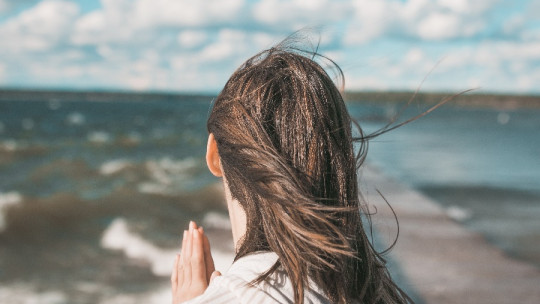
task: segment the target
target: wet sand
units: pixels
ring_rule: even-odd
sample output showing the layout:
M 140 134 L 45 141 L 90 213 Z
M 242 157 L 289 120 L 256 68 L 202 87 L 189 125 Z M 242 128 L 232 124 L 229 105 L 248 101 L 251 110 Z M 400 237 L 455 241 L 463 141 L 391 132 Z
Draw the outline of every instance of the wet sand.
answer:
M 361 189 L 372 206 L 371 210 L 377 209 L 377 214 L 373 216 L 374 225 L 380 237 L 388 244 L 393 241 L 396 233 L 396 222 L 391 210 L 375 189 L 380 190 L 391 205 L 398 217 L 400 230 L 399 240 L 389 256 L 397 262 L 411 288 L 416 291 L 425 303 L 540 303 L 540 270 L 532 265 L 512 258 L 490 244 L 479 234 L 469 231 L 446 215 L 445 210 L 435 202 L 418 192 L 388 178 L 372 167 L 365 167 L 362 172 Z

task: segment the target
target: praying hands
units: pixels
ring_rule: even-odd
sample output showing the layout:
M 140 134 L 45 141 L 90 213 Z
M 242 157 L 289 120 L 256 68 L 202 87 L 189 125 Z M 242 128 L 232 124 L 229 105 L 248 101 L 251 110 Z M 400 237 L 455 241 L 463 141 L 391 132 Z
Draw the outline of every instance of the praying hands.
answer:
M 215 270 L 214 262 L 210 252 L 210 246 L 209 241 L 202 227 L 197 227 L 196 223 L 191 221 L 189 225 L 189 230 L 185 230 L 183 234 L 181 253 L 176 256 L 171 277 L 173 304 L 179 304 L 194 298 L 202 294 L 207 288 L 213 278 L 222 274 Z

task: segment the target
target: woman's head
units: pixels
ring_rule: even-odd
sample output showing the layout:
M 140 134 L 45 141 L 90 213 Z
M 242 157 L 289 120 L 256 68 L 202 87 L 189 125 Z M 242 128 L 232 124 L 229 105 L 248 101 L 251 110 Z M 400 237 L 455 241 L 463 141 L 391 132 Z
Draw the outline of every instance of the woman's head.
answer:
M 351 121 L 339 90 L 326 72 L 314 59 L 324 57 L 285 46 L 282 44 L 260 53 L 246 61 L 231 77 L 216 99 L 208 120 L 208 130 L 216 139 L 221 165 L 232 197 L 240 203 L 247 217 L 247 229 L 237 253 L 237 258 L 256 251 L 275 251 L 279 257 L 278 264 L 258 279 L 263 280 L 280 265 L 292 281 L 295 291 L 295 302 L 302 302 L 304 289 L 308 287 L 308 278 L 313 279 L 333 302 L 349 302 L 354 299 L 363 300 L 373 299 L 376 290 L 384 290 L 391 282 L 379 257 L 369 243 L 361 224 L 355 157 L 351 132 Z M 389 299 L 401 298 L 395 291 Z M 335 65 L 338 76 L 342 76 L 341 70 Z
M 247 61 L 232 76 L 216 100 L 208 121 L 208 129 L 214 136 L 218 143 L 220 156 L 234 197 L 241 198 L 243 189 L 257 183 L 279 187 L 278 192 L 285 185 L 274 183 L 287 181 L 293 182 L 295 190 L 302 191 L 304 195 L 323 200 L 325 204 L 334 204 L 330 200 L 337 200 L 356 188 L 355 169 L 351 135 L 351 122 L 340 93 L 332 80 L 321 66 L 311 59 L 288 49 L 277 47 L 258 54 Z M 354 187 L 346 187 L 351 181 Z

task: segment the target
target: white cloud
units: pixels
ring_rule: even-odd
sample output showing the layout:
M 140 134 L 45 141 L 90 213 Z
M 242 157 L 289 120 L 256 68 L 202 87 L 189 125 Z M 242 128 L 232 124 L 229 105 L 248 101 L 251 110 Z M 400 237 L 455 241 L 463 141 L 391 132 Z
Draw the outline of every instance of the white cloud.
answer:
M 135 4 L 135 16 L 139 17 L 139 21 L 146 26 L 166 25 L 189 26 L 199 26 L 233 20 L 238 17 L 238 14 L 243 6 L 244 0 L 214 0 L 202 1 L 180 0 L 138 0 Z
M 268 33 L 262 32 L 255 32 L 257 33 L 252 33 L 252 40 L 253 42 L 252 47 L 255 48 L 260 51 L 260 50 L 267 49 L 272 46 L 281 41 L 284 37 L 277 35 L 273 35 Z
M 360 0 L 354 2 L 354 17 L 348 28 L 344 41 L 349 45 L 364 44 L 378 38 L 388 37 L 417 38 L 424 40 L 440 40 L 471 37 L 480 33 L 486 28 L 486 16 L 494 7 L 489 5 L 499 0 L 479 1 L 474 2 L 463 0 L 441 0 L 437 1 L 421 0 L 412 0 L 404 2 L 398 2 L 390 0 Z
M 443 13 L 435 12 L 422 20 L 418 25 L 418 34 L 421 38 L 426 39 L 442 39 L 455 37 L 459 33 L 457 33 L 460 21 L 456 15 L 447 13 Z
M 0 62 L 0 82 L 5 79 L 6 67 L 6 65 L 4 63 Z
M 402 89 L 415 90 L 422 84 L 422 91 L 447 90 L 458 92 L 472 88 L 479 88 L 484 91 L 506 93 L 519 92 L 523 93 L 538 92 L 538 83 L 540 83 L 540 41 L 529 41 L 523 42 L 519 40 L 506 41 L 502 40 L 488 40 L 481 43 L 440 48 L 430 44 L 409 44 L 408 48 L 401 47 L 400 52 L 389 55 L 377 55 L 376 51 L 372 55 L 362 56 L 360 68 L 351 69 L 344 66 L 347 77 L 346 81 L 348 89 L 374 89 L 379 90 L 390 89 L 397 90 Z M 421 81 L 426 77 L 425 84 Z
M 175 89 L 187 89 L 203 91 L 214 90 L 223 86 L 230 75 L 242 62 L 256 53 L 277 41 L 276 37 L 267 33 L 255 32 L 248 32 L 226 28 L 219 31 L 216 37 L 209 42 L 200 50 L 190 50 L 176 54 L 172 54 L 170 59 L 168 60 L 174 72 L 175 84 Z
M 351 4 L 350 1 L 312 0 L 261 0 L 254 5 L 252 13 L 255 19 L 260 23 L 290 30 L 296 30 L 306 26 L 316 26 L 326 24 L 347 18 L 349 14 Z
M 9 4 L 7 0 L 0 0 L 0 13 L 3 13 L 7 11 L 9 7 Z
M 537 90 L 534 85 L 540 83 L 540 41 L 532 42 L 502 41 L 487 41 L 477 45 L 464 47 L 459 49 L 453 49 L 435 70 L 441 82 L 446 78 L 448 82 L 447 86 L 453 85 L 460 90 L 467 89 L 466 85 L 478 86 L 486 90 L 505 92 L 520 91 L 524 92 Z
M 69 1 L 59 0 L 47 0 L 41 2 L 33 7 L 10 19 L 0 25 L 0 35 L 4 41 L 11 42 L 3 45 L 3 51 L 21 52 L 30 51 L 45 51 L 50 49 L 55 46 L 58 42 L 64 38 L 71 25 L 77 17 L 79 13 L 79 7 L 74 3 Z
M 481 1 L 459 0 L 438 0 L 437 5 L 444 9 L 448 9 L 453 12 L 460 14 L 480 14 L 488 9 L 501 0 L 485 0 Z
M 197 47 L 203 44 L 208 38 L 207 32 L 200 30 L 183 30 L 178 36 L 178 41 L 181 47 L 190 48 Z
M 509 75 L 515 73 L 521 73 L 526 74 L 531 70 L 537 70 L 540 65 L 540 41 L 527 42 L 505 41 L 487 41 L 477 45 L 464 48 L 457 50 L 453 50 L 448 57 L 444 60 L 443 65 L 449 69 L 464 69 L 468 67 L 479 67 L 483 69 L 489 70 L 488 75 L 495 73 L 504 73 Z
M 390 88 L 389 82 L 379 77 L 371 76 L 357 76 L 351 73 L 345 73 L 346 81 L 346 90 L 386 90 Z
M 358 1 L 355 1 L 353 9 L 354 15 L 349 25 L 344 39 L 347 44 L 362 44 L 370 41 L 373 39 L 381 36 L 387 32 L 393 23 L 393 15 L 397 10 L 396 3 L 384 1 L 379 1 L 362 0 Z
M 472 36 L 480 32 L 485 26 L 484 19 L 472 18 L 468 21 L 464 16 L 450 13 L 435 12 L 422 19 L 418 24 L 416 30 L 417 35 L 422 39 L 429 40 L 440 40 L 456 38 L 464 38 Z
M 449 88 L 466 89 L 472 84 L 502 90 L 539 90 L 533 85 L 540 83 L 540 45 L 540 30 L 534 20 L 539 14 L 533 3 L 522 13 L 518 10 L 494 23 L 493 16 L 512 5 L 498 0 L 475 1 L 463 0 L 336 0 L 262 0 L 258 1 L 230 0 L 193 1 L 189 0 L 101 0 L 102 6 L 96 10 L 81 13 L 76 0 L 44 0 L 0 22 L 0 83 L 7 84 L 25 81 L 31 86 L 59 86 L 165 90 L 193 90 L 206 91 L 219 89 L 238 65 L 252 55 L 275 44 L 294 30 L 308 26 L 323 25 L 321 36 L 322 52 L 339 61 L 347 72 L 347 88 L 402 88 L 415 89 L 440 58 L 447 56 L 425 83 L 425 88 Z M 0 0 L 0 11 L 16 12 L 23 4 Z M 25 7 L 37 0 L 25 0 Z
M 206 65 L 210 66 L 216 63 L 238 64 L 249 57 L 261 50 L 267 48 L 279 41 L 281 37 L 262 32 L 249 32 L 233 29 L 225 28 L 218 31 L 215 39 L 203 38 L 209 41 L 199 50 L 191 50 L 176 54 L 170 61 L 173 66 L 178 69 L 185 69 L 189 66 Z M 200 40 L 198 32 L 193 33 L 189 32 L 188 39 Z
M 244 0 L 216 0 L 202 1 L 180 0 L 138 0 L 134 1 L 122 0 L 102 0 L 103 5 L 102 9 L 89 13 L 76 22 L 72 40 L 77 44 L 127 43 L 144 38 L 144 33 L 151 37 L 153 32 L 165 27 L 171 27 L 179 30 L 188 27 L 206 27 L 240 20 L 240 13 L 244 5 Z
M 201 89 L 218 88 L 224 81 L 223 77 L 210 84 L 212 77 L 207 75 L 212 71 L 203 71 L 205 66 L 214 65 L 214 69 L 223 64 L 223 61 L 240 52 L 240 47 L 246 45 L 246 36 L 243 32 L 224 28 L 214 35 L 215 29 L 228 22 L 237 22 L 241 19 L 239 13 L 243 6 L 243 0 L 226 0 L 198 1 L 176 0 L 137 0 L 133 2 L 122 0 L 105 0 L 101 9 L 88 13 L 77 20 L 71 39 L 75 46 L 94 47 L 100 59 L 89 67 L 87 73 L 91 79 L 99 79 L 99 84 L 123 87 L 140 90 L 149 89 L 160 90 Z
M 247 35 L 242 31 L 225 29 L 220 31 L 218 36 L 218 40 L 214 43 L 207 46 L 202 50 L 200 57 L 203 60 L 212 62 L 213 61 L 221 61 L 227 59 L 236 54 L 241 53 L 245 50 L 246 46 L 247 39 Z

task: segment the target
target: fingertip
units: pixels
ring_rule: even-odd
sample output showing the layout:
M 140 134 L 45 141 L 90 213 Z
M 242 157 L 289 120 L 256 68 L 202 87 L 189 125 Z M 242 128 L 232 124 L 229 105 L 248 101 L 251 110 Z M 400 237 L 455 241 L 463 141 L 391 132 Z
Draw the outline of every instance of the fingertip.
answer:
M 210 280 L 210 282 L 217 277 L 222 275 L 221 272 L 216 270 L 217 271 L 212 272 Z
M 194 221 L 190 221 L 189 226 L 189 230 L 192 231 L 198 228 L 197 227 L 197 226 L 195 222 Z
M 197 242 L 197 246 L 200 246 L 202 248 L 204 244 L 203 238 L 203 234 L 200 232 L 201 231 L 197 229 L 193 231 L 193 235 Z

